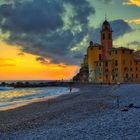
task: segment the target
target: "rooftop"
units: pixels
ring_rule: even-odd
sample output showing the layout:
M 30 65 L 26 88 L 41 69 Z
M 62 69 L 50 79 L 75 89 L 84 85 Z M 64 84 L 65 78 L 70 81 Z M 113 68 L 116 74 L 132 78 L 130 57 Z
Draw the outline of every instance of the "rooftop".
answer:
M 121 50 L 124 50 L 133 51 L 135 50 L 124 47 L 119 47 L 117 48 L 113 48 L 109 51 Z

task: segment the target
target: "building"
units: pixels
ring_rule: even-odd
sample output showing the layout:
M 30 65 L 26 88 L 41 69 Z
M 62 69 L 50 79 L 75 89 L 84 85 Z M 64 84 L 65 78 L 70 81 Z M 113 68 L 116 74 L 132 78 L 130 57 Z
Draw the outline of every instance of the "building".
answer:
M 92 40 L 89 44 L 89 46 L 87 49 L 87 53 L 84 58 L 84 61 L 81 67 L 81 69 L 85 67 L 88 69 L 86 72 L 88 71 L 88 75 L 86 74 L 87 77 L 87 81 L 91 82 L 102 83 L 107 83 L 122 82 L 120 83 L 127 82 L 140 82 L 140 53 L 139 51 L 135 52 L 134 50 L 122 47 L 116 48 L 113 47 L 113 43 L 112 34 L 113 32 L 109 22 L 106 19 L 103 23 L 102 28 L 100 32 L 100 36 L 101 44 L 93 43 Z M 82 76 L 80 81 L 85 81 L 86 79 L 83 79 Z M 81 75 L 84 75 L 84 73 L 81 73 Z
M 88 82 L 89 76 L 88 62 L 87 59 L 88 61 L 87 56 L 88 55 L 85 55 L 83 60 L 83 64 L 82 62 L 81 67 L 78 74 L 77 75 L 73 77 L 73 81 L 87 82 Z

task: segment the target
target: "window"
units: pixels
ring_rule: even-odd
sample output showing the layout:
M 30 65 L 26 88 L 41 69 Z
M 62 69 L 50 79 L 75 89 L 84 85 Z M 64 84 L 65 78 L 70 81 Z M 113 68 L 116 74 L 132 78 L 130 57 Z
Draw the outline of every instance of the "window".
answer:
M 92 50 L 93 50 L 92 46 L 91 49 Z
M 99 56 L 99 61 L 101 61 L 102 57 L 100 53 Z
M 108 79 L 108 75 L 106 75 L 106 79 Z
M 106 61 L 105 66 L 108 66 L 108 62 L 107 63 Z
M 130 71 L 132 71 L 132 68 L 130 68 Z
M 113 74 L 113 79 L 114 81 L 115 77 Z
M 130 49 L 130 54 L 132 54 L 132 51 Z
M 132 61 L 130 61 L 130 65 L 132 65 Z
M 99 47 L 99 50 L 101 50 L 101 47 Z
M 136 78 L 138 78 L 138 74 L 136 74 Z
M 127 79 L 129 76 L 127 72 L 126 77 Z
M 125 50 L 122 50 L 123 55 L 125 52 Z
M 105 38 L 105 34 L 103 32 L 103 41 Z
M 108 37 L 110 40 L 111 38 L 111 34 L 109 32 Z
M 133 75 L 132 73 L 132 77 L 133 79 Z
M 125 60 L 123 60 L 123 65 L 125 65 Z
M 118 61 L 116 59 L 115 61 L 115 66 L 119 65 L 118 64 Z
M 138 64 L 136 61 L 136 66 Z
M 124 69 L 124 71 L 127 71 L 128 70 L 126 66 Z
M 136 67 L 136 71 L 138 71 L 138 67 Z
M 108 72 L 108 69 L 105 69 L 105 72 Z
M 115 54 L 117 54 L 117 50 L 115 50 Z

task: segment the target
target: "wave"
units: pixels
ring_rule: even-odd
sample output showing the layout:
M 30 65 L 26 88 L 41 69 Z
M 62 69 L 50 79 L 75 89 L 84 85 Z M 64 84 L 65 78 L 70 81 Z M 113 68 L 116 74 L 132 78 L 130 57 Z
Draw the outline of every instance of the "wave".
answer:
M 14 108 L 31 103 L 32 102 L 35 100 L 39 100 L 44 99 L 47 97 L 56 96 L 58 96 L 62 94 L 68 94 L 70 92 L 68 87 L 52 87 L 36 88 L 17 88 L 19 89 L 8 87 L 2 87 L 1 85 L 0 90 L 0 110 L 7 110 L 13 108 Z M 72 92 L 77 92 L 78 90 L 79 89 L 73 88 Z
M 11 90 L 15 88 L 12 87 L 0 86 L 0 90 Z

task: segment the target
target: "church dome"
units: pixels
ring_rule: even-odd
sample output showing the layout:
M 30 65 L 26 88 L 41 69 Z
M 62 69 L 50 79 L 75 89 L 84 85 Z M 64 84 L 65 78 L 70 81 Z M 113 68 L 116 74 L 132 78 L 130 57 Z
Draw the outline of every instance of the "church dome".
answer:
M 91 46 L 93 46 L 93 41 L 90 41 L 89 44 Z
M 102 28 L 102 30 L 108 29 L 111 30 L 111 28 L 110 24 L 106 19 L 103 23 Z
M 103 26 L 107 26 L 105 25 L 110 26 L 109 22 L 107 20 L 106 19 L 103 23 Z

